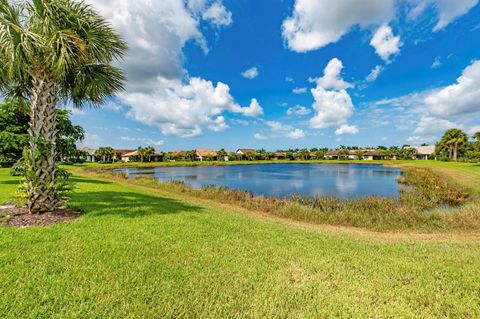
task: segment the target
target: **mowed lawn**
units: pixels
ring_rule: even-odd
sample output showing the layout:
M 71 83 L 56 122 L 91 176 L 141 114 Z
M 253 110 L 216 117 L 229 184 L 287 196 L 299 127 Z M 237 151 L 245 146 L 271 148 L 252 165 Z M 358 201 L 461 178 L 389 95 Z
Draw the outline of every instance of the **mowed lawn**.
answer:
M 245 213 L 238 209 L 221 207 L 207 202 L 174 196 L 136 186 L 77 176 L 73 179 L 77 187 L 69 206 L 83 209 L 86 214 L 76 221 L 44 228 L 8 229 L 0 226 L 0 318 L 258 318 L 320 318 L 324 317 L 359 318 L 437 318 L 441 317 L 464 318 L 480 318 L 480 239 L 446 234 L 428 239 L 418 235 L 375 234 L 340 231 L 336 232 L 321 226 L 307 227 Z M 12 197 L 17 182 L 2 168 L 0 174 L 0 203 Z

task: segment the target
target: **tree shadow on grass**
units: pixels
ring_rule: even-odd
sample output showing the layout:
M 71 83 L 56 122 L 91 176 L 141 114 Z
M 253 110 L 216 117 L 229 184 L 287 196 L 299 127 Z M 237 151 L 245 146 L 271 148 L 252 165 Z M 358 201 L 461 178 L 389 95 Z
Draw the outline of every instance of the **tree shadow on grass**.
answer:
M 129 192 L 102 191 L 100 192 L 83 192 L 71 194 L 72 200 L 69 205 L 73 208 L 83 210 L 89 216 L 104 216 L 109 215 L 130 218 L 135 218 L 154 215 L 166 215 L 189 212 L 200 212 L 204 208 L 169 198 Z
M 20 180 L 8 180 L 6 181 L 0 181 L 0 184 L 7 185 L 18 185 L 20 184 Z
M 74 185 L 79 184 L 94 184 L 105 185 L 109 185 L 113 184 L 113 182 L 107 181 L 103 181 L 95 179 L 87 178 L 86 178 L 75 176 L 76 177 L 72 177 L 68 180 Z

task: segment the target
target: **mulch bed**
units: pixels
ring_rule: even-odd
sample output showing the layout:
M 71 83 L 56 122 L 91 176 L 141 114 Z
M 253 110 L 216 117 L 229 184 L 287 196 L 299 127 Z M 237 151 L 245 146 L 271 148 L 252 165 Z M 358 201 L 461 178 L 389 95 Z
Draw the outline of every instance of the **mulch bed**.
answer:
M 13 204 L 0 206 L 0 223 L 6 227 L 12 227 L 23 228 L 35 226 L 47 226 L 73 220 L 81 216 L 81 213 L 75 211 L 67 208 L 63 208 L 55 211 L 56 212 L 48 212 L 41 214 L 30 214 L 26 208 L 18 208 Z

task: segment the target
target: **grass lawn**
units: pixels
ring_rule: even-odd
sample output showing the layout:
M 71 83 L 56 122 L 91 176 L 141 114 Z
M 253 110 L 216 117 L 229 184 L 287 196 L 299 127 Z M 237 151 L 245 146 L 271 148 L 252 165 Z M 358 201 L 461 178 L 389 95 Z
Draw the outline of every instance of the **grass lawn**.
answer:
M 86 214 L 75 221 L 44 228 L 12 229 L 0 227 L 0 318 L 213 318 L 236 317 L 278 318 L 323 317 L 436 318 L 441 317 L 480 318 L 480 237 L 474 234 L 438 234 L 434 235 L 406 234 L 384 234 L 288 222 L 205 200 L 189 198 L 181 194 L 173 195 L 164 191 L 101 179 L 75 175 L 76 189 L 69 206 L 83 209 Z M 464 185 L 477 192 L 475 176 L 480 176 L 480 167 L 472 165 L 438 164 L 421 164 L 434 166 L 453 178 L 456 171 Z M 8 170 L 0 169 L 0 203 L 8 200 L 16 189 L 15 179 L 8 176 Z

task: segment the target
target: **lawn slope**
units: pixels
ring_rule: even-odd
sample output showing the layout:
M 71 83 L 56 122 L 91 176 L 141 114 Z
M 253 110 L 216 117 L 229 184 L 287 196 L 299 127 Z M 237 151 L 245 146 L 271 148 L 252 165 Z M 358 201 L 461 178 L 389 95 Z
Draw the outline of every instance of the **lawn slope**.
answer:
M 308 317 L 411 317 L 433 318 L 444 317 L 471 318 L 480 317 L 480 244 L 472 239 L 446 241 L 410 239 L 388 240 L 328 232 L 316 229 L 302 229 L 273 219 L 259 218 L 204 201 L 192 201 L 155 192 L 146 188 L 99 179 L 75 176 L 76 190 L 69 205 L 83 210 L 86 214 L 76 221 L 45 228 L 14 229 L 0 228 L 0 318 L 141 318 Z M 15 188 L 15 180 L 7 176 L 6 170 L 0 170 L 0 201 L 8 200 Z

